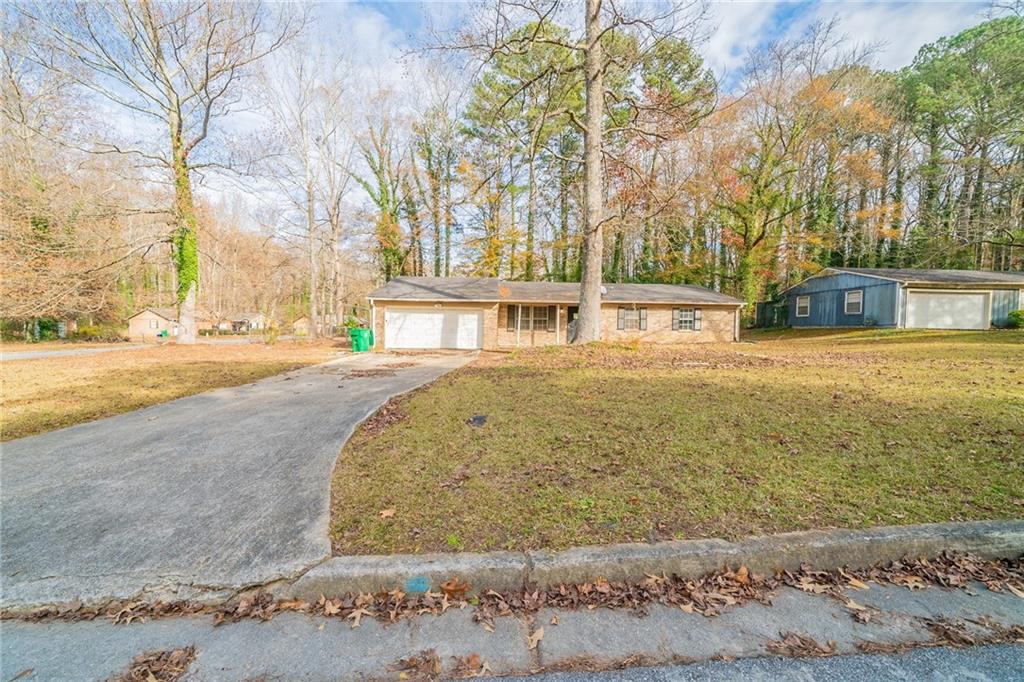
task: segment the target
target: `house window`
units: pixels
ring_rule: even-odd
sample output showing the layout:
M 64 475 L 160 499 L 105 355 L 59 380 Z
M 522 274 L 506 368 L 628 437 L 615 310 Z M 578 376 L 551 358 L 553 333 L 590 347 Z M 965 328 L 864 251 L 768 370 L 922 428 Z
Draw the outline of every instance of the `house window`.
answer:
M 507 321 L 506 328 L 507 332 L 526 331 L 555 331 L 556 317 L 556 306 L 539 306 L 509 305 L 507 309 Z M 517 315 L 519 325 L 517 328 Z
M 547 306 L 539 307 L 535 306 L 532 309 L 532 329 L 536 331 L 539 330 L 547 330 L 548 312 Z
M 846 315 L 860 315 L 863 311 L 863 290 L 854 290 L 845 292 L 844 311 Z
M 808 317 L 810 313 L 810 296 L 798 296 L 796 299 L 796 317 Z
M 643 331 L 647 329 L 647 308 L 628 308 L 621 305 L 618 309 L 617 329 L 628 331 Z
M 673 309 L 672 326 L 672 331 L 700 331 L 702 324 L 702 309 L 684 308 Z
M 152 329 L 157 329 L 158 327 L 158 321 L 154 319 L 149 321 L 149 328 Z

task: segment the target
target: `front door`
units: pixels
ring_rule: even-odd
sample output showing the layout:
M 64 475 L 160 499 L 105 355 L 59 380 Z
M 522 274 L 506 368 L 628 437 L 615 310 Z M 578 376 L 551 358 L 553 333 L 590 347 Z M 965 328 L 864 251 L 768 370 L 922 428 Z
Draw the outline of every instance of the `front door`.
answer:
M 579 306 L 568 306 L 567 309 L 566 342 L 571 342 L 574 332 L 579 314 Z

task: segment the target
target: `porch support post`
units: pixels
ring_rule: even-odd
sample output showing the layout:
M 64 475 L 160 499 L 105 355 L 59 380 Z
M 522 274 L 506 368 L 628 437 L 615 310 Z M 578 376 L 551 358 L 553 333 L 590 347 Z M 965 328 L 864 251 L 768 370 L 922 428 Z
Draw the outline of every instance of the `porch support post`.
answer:
M 556 317 L 555 322 L 556 330 L 555 328 L 556 336 L 556 345 L 561 343 L 560 330 L 560 315 L 561 305 L 556 303 Z
M 521 318 L 522 305 L 517 303 L 516 309 L 517 313 L 516 318 L 516 346 L 519 347 L 520 346 Z

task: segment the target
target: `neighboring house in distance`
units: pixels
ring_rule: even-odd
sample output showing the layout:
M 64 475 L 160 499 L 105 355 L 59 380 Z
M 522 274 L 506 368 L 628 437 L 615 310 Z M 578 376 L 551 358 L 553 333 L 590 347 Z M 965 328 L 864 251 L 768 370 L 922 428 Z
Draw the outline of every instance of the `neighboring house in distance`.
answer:
M 962 270 L 851 268 L 829 267 L 782 292 L 782 303 L 790 327 L 849 327 L 872 326 L 907 328 L 960 329 L 984 329 L 1006 325 L 1010 310 L 1024 308 L 1024 272 L 997 272 Z
M 398 277 L 367 295 L 377 349 L 421 349 L 444 348 L 498 350 L 518 347 L 568 343 L 571 322 L 578 316 L 579 283 L 517 282 L 493 278 L 451 277 Z M 699 286 L 656 284 L 605 284 L 601 307 L 601 339 L 605 341 L 636 341 L 652 343 L 728 342 L 738 340 L 741 301 Z
M 291 323 L 292 333 L 297 336 L 309 336 L 312 326 L 309 317 L 304 315 L 298 318 Z M 320 335 L 333 335 L 339 329 L 332 315 L 325 315 L 320 319 L 319 329 Z
M 131 316 L 127 320 L 129 329 L 128 334 L 131 341 L 140 341 L 153 342 L 158 340 L 163 332 L 166 332 L 166 338 L 175 338 L 178 333 L 178 324 L 175 308 L 159 308 L 151 307 L 142 309 Z
M 265 314 L 258 312 L 240 312 L 224 316 L 217 324 L 216 328 L 223 331 L 232 331 L 238 333 L 243 333 L 253 331 L 260 331 L 271 327 L 271 320 Z

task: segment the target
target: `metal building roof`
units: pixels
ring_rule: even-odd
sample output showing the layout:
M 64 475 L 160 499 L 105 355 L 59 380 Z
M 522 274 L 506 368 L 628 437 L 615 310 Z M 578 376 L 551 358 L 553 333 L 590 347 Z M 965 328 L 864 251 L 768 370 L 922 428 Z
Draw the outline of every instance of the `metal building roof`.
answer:
M 897 268 L 864 268 L 830 267 L 825 271 L 842 272 L 883 278 L 901 282 L 907 282 L 927 284 L 977 284 L 981 285 L 994 284 L 1024 285 L 1024 272 L 931 269 Z

